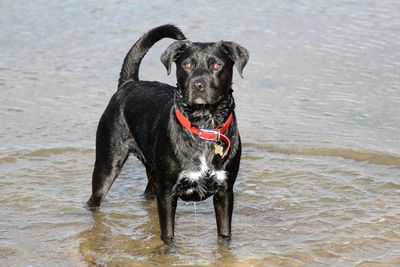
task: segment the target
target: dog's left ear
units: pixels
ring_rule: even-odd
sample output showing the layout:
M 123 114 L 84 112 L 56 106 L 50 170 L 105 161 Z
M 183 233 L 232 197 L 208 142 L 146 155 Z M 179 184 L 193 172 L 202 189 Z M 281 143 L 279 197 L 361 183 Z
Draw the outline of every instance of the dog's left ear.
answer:
M 223 48 L 230 58 L 234 63 L 241 77 L 243 78 L 243 72 L 242 74 L 243 69 L 247 63 L 249 58 L 249 53 L 247 49 L 238 44 L 233 42 L 221 41 L 217 44 Z
M 185 49 L 191 45 L 191 42 L 187 40 L 178 40 L 173 43 L 165 50 L 161 56 L 161 61 L 164 65 L 167 70 L 167 74 L 169 75 L 171 70 L 171 66 L 172 62 L 175 62 L 178 57 Z

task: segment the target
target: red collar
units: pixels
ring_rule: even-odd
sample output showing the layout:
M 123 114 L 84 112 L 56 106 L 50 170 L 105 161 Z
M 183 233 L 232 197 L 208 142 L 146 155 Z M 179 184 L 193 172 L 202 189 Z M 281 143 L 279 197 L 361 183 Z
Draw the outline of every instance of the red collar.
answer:
M 227 130 L 231 124 L 233 120 L 233 111 L 229 116 L 227 120 L 220 126 L 214 129 L 200 129 L 192 124 L 183 114 L 179 109 L 175 108 L 175 113 L 176 117 L 182 126 L 190 132 L 198 136 L 202 139 L 208 141 L 213 141 L 217 143 L 222 140 L 226 145 L 226 149 L 221 158 L 223 160 L 228 153 L 230 149 L 230 141 L 228 137 L 224 134 Z

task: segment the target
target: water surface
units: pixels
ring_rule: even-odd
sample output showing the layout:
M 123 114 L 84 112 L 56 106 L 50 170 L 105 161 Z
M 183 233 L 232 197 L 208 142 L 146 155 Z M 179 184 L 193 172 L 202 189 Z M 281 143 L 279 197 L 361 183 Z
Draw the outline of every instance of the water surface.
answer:
M 138 266 L 161 265 L 262 266 L 271 265 L 294 266 L 400 266 L 400 22 L 398 1 L 232 1 L 202 1 L 200 5 L 190 1 L 152 1 L 150 5 L 139 1 L 64 1 L 60 3 L 44 1 L 3 1 L 0 6 L 0 266 Z M 239 177 L 235 186 L 235 207 L 233 221 L 233 241 L 228 249 L 217 241 L 212 201 L 208 200 L 196 204 L 197 211 L 195 216 L 193 203 L 180 202 L 177 210 L 176 225 L 177 254 L 165 254 L 159 235 L 155 201 L 146 201 L 141 195 L 146 185 L 145 171 L 137 160 L 130 158 L 98 214 L 92 214 L 83 207 L 90 194 L 90 180 L 94 159 L 95 132 L 98 120 L 115 90 L 122 60 L 133 42 L 148 29 L 164 23 L 173 23 L 181 27 L 187 37 L 194 41 L 233 40 L 250 50 L 250 60 L 244 71 L 243 81 L 235 72 L 234 84 L 237 112 L 244 149 Z M 140 75 L 142 79 L 157 80 L 175 84 L 174 75 L 168 76 L 158 57 L 171 41 L 165 40 L 154 46 L 143 62 Z

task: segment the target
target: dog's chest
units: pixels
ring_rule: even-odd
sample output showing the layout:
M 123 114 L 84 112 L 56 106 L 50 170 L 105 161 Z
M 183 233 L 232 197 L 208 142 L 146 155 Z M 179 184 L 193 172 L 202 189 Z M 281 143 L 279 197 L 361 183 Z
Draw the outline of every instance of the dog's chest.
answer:
M 223 170 L 219 170 L 209 162 L 206 159 L 205 155 L 202 155 L 199 159 L 200 164 L 194 166 L 191 164 L 185 165 L 179 174 L 174 190 L 177 195 L 182 199 L 186 201 L 199 201 L 205 199 L 215 193 L 216 191 L 225 189 L 227 185 L 226 183 L 227 177 L 227 172 Z

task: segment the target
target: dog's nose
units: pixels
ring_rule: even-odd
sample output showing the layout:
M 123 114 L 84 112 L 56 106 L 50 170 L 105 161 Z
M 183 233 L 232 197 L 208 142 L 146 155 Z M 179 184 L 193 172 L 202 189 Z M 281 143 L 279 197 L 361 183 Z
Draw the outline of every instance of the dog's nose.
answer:
M 203 80 L 196 80 L 198 81 L 194 81 L 192 85 L 193 89 L 200 90 L 198 91 L 203 91 L 205 88 L 205 81 Z

